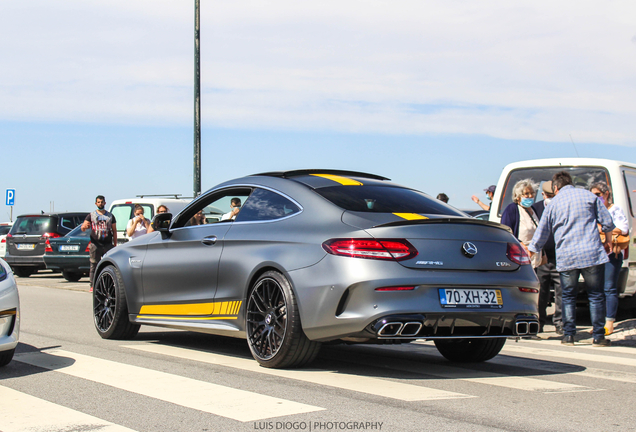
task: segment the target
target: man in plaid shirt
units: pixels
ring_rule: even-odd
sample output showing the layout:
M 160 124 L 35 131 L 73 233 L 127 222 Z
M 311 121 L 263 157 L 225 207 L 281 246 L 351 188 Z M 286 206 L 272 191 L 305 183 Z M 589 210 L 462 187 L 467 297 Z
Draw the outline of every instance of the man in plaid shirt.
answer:
M 610 341 L 605 338 L 604 322 L 605 318 L 604 265 L 608 260 L 607 251 L 611 244 L 611 232 L 615 227 L 610 214 L 600 199 L 587 190 L 574 187 L 571 176 L 563 170 L 552 177 L 552 184 L 555 196 L 544 212 L 531 243 L 528 247 L 531 254 L 540 252 L 547 240 L 550 233 L 554 235 L 556 246 L 556 265 L 561 279 L 564 337 L 561 344 L 574 346 L 574 337 L 576 333 L 576 302 L 579 276 L 583 275 L 587 289 L 593 330 L 593 346 L 610 346 Z M 606 234 L 606 245 L 601 242 L 598 227 L 598 223 Z

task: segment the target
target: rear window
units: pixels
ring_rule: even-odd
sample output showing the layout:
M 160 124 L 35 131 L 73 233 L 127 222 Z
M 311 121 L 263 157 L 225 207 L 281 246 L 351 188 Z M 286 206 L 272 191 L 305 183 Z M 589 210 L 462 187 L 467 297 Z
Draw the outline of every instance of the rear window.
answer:
M 18 217 L 10 232 L 13 235 L 17 234 L 36 235 L 43 235 L 44 233 L 56 231 L 57 222 L 54 217 L 48 216 L 43 216 L 41 217 L 36 216 L 32 217 Z
M 409 213 L 432 214 L 460 216 L 465 217 L 465 214 L 451 207 L 440 201 L 414 190 L 389 186 L 363 186 L 338 186 L 321 188 L 314 190 L 319 194 L 336 205 L 346 210 L 358 212 L 385 213 Z
M 0 226 L 0 235 L 5 235 L 9 233 L 11 229 L 11 226 L 5 225 L 7 226 Z
M 90 230 L 84 231 L 81 230 L 81 225 L 79 225 L 67 234 L 66 235 L 65 237 L 89 237 L 90 233 Z
M 125 227 L 127 223 L 132 217 L 135 203 L 130 204 L 118 204 L 112 207 L 110 211 L 115 217 L 116 220 L 119 227 Z M 154 215 L 154 210 L 153 205 L 149 204 L 141 204 L 144 210 L 144 216 L 148 219 L 152 219 Z
M 559 166 L 555 167 L 541 167 L 523 168 L 511 171 L 506 181 L 503 194 L 501 198 L 498 211 L 500 217 L 503 211 L 512 201 L 512 191 L 516 183 L 521 180 L 529 178 L 540 185 L 536 200 L 538 201 L 542 200 L 541 190 L 541 186 L 543 182 L 551 180 L 554 174 L 558 172 L 565 171 L 571 175 L 574 187 L 589 189 L 591 185 L 599 181 L 605 182 L 611 187 L 608 171 L 602 167 L 578 167 Z

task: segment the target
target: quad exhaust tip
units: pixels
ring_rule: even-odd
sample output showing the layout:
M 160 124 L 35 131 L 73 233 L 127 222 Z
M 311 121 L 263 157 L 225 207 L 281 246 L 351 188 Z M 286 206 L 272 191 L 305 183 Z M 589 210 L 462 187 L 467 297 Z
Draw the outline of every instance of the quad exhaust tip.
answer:
M 515 326 L 516 334 L 520 336 L 527 335 L 536 335 L 539 331 L 539 323 L 536 321 L 517 321 Z
M 415 337 L 419 333 L 423 326 L 422 322 L 413 321 L 404 323 L 400 322 L 390 322 L 383 324 L 381 328 L 377 331 L 377 335 L 381 337 L 395 337 L 399 336 L 406 337 Z

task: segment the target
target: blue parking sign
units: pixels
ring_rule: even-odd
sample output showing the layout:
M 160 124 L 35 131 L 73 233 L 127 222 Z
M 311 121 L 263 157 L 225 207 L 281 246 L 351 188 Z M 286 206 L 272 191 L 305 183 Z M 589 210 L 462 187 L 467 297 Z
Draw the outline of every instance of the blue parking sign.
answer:
M 7 189 L 6 192 L 6 204 L 7 206 L 11 206 L 15 205 L 15 189 Z

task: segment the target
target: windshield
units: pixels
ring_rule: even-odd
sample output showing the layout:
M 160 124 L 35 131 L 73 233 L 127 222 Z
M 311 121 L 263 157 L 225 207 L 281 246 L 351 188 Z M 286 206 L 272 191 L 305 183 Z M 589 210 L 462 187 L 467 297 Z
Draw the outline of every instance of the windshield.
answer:
M 56 220 L 50 216 L 44 216 L 40 217 L 36 216 L 28 216 L 26 217 L 18 217 L 11 230 L 12 235 L 18 234 L 35 235 L 40 236 L 47 232 L 54 232 L 56 227 Z
M 558 172 L 565 171 L 571 175 L 575 187 L 589 189 L 591 185 L 599 181 L 605 182 L 611 187 L 608 171 L 602 167 L 578 167 L 558 166 L 556 167 L 541 167 L 523 168 L 512 171 L 506 180 L 504 191 L 499 204 L 498 215 L 501 216 L 502 212 L 512 201 L 512 190 L 517 182 L 524 179 L 530 179 L 534 182 L 539 184 L 539 188 L 536 198 L 537 202 L 543 199 L 541 193 L 541 186 L 543 182 L 551 180 L 553 175 Z
M 411 213 L 449 215 L 466 217 L 466 215 L 442 202 L 415 190 L 389 186 L 366 186 L 339 186 L 319 188 L 314 190 L 319 194 L 336 205 L 346 210 L 358 212 L 387 213 Z

